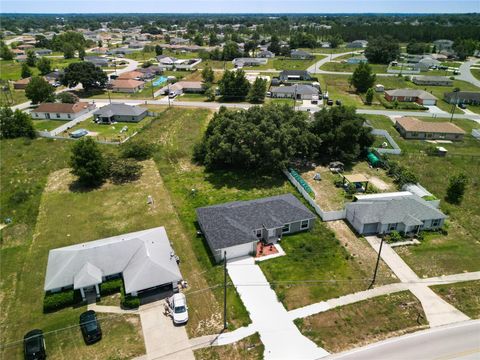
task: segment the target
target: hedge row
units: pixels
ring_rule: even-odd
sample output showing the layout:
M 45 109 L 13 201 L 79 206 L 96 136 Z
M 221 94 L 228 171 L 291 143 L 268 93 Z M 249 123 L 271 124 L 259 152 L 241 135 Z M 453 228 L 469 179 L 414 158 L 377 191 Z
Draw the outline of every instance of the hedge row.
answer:
M 100 284 L 100 295 L 105 296 L 120 292 L 123 284 L 121 277 L 116 279 L 114 279 L 106 281 Z
M 126 295 L 124 289 L 123 285 L 121 288 L 121 307 L 123 308 L 130 309 L 134 309 L 139 307 L 140 305 L 140 300 L 138 296 Z
M 47 313 L 47 312 L 51 312 L 83 302 L 82 301 L 80 291 L 71 289 L 73 290 L 68 290 L 56 293 L 46 293 L 44 298 L 43 307 L 43 311 Z

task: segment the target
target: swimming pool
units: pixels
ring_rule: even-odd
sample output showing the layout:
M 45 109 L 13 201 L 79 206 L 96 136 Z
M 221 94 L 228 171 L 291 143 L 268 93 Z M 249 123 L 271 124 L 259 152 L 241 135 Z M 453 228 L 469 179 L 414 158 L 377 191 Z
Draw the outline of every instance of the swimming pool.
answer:
M 160 76 L 160 77 L 154 80 L 153 81 L 152 83 L 154 87 L 160 86 L 161 85 L 167 81 L 167 77 L 163 76 Z

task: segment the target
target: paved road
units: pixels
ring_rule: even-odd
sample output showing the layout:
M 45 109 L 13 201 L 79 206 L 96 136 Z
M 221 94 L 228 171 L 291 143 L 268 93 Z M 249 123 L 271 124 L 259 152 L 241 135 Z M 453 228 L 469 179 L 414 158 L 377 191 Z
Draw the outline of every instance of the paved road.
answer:
M 391 339 L 347 352 L 326 357 L 322 359 L 334 360 L 411 360 L 447 360 L 451 359 L 462 360 L 476 360 L 480 359 L 480 321 L 477 320 L 428 330 Z
M 472 59 L 474 60 L 467 61 L 462 64 L 459 69 L 460 73 L 460 75 L 456 76 L 457 81 L 458 80 L 462 80 L 470 83 L 478 87 L 480 87 L 480 80 L 474 77 L 470 70 L 470 66 L 474 65 L 474 64 L 478 63 L 480 64 L 478 59 Z

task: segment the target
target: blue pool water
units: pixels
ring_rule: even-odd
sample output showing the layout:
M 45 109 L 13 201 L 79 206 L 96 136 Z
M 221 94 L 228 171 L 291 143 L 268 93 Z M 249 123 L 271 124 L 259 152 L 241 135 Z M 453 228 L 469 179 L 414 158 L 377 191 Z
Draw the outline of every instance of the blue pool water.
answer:
M 152 83 L 154 87 L 160 86 L 161 85 L 167 81 L 167 77 L 163 76 L 160 76 L 160 77 L 154 80 L 153 81 Z

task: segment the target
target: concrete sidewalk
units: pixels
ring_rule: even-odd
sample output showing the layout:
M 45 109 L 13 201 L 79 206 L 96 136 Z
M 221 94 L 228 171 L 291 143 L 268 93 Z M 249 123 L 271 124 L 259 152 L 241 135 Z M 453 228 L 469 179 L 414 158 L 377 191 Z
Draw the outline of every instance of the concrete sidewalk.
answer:
M 287 311 L 278 300 L 275 293 L 271 288 L 261 269 L 254 262 L 254 258 L 248 257 L 228 262 L 227 267 L 229 275 L 250 315 L 253 325 L 259 333 L 261 340 L 265 347 L 264 355 L 265 359 L 315 359 L 328 355 L 328 352 L 318 347 L 310 340 L 303 336 L 293 322 Z

